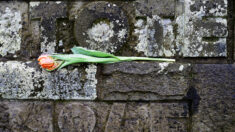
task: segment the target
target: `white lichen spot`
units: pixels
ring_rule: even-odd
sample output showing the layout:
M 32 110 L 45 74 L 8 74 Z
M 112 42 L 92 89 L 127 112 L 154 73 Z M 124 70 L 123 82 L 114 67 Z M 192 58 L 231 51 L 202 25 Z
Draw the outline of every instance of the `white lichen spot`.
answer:
M 162 62 L 164 63 L 159 63 L 160 69 L 158 72 L 159 73 L 163 72 L 165 69 L 166 68 L 168 67 L 169 63 L 167 62 Z
M 59 46 L 63 46 L 63 41 L 61 40 L 59 40 Z
M 91 39 L 98 42 L 108 41 L 114 34 L 113 27 L 114 27 L 113 23 L 107 24 L 109 23 L 101 22 L 96 24 L 90 29 L 88 29 L 87 33 L 90 39 Z
M 124 39 L 127 34 L 127 30 L 125 29 L 123 29 L 119 31 L 118 34 L 118 39 L 120 42 L 124 40 Z
M 179 71 L 183 71 L 184 67 L 184 65 L 180 65 L 179 70 Z
M 85 41 L 88 43 L 89 43 L 89 49 L 99 50 L 107 52 L 114 52 L 116 48 L 115 45 L 115 43 L 110 43 L 110 39 L 115 35 L 113 28 L 114 28 L 114 24 L 112 22 L 106 23 L 108 22 L 100 22 L 96 24 L 91 28 L 87 30 L 88 37 L 89 39 Z
M 218 23 L 220 23 L 226 26 L 227 26 L 227 19 L 223 18 L 217 18 L 214 20 Z
M 135 23 L 135 27 L 140 28 L 143 26 L 144 22 L 144 20 L 142 19 L 141 19 L 137 20 L 137 22 Z
M 10 53 L 14 54 L 16 51 L 20 50 L 21 40 L 21 38 L 20 31 L 22 27 L 21 20 L 21 13 L 19 12 L 10 10 L 7 6 L 2 14 L 0 11 L 0 55 L 4 56 L 8 54 L 6 53 Z
M 56 1 L 56 4 L 60 4 L 62 2 L 60 1 Z
M 30 2 L 30 7 L 33 7 L 41 5 L 40 4 L 40 2 Z

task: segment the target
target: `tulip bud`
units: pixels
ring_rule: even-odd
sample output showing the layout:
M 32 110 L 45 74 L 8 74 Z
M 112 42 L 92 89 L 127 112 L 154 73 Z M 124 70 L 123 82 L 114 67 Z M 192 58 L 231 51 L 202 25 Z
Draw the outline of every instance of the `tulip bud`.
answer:
M 41 65 L 41 67 L 49 71 L 50 71 L 54 70 L 60 66 L 61 62 L 62 61 L 57 61 L 50 56 L 48 55 L 41 55 L 40 57 L 39 55 L 38 62 L 39 60 L 39 65 Z

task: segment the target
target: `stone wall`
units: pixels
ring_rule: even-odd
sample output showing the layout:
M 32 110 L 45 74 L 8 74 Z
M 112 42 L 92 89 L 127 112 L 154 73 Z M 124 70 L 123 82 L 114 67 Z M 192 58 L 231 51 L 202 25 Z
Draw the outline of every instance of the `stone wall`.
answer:
M 235 8 L 235 2 L 231 0 L 117 0 L 98 1 L 94 0 L 88 1 L 77 0 L 69 1 L 64 0 L 58 1 L 2 0 L 0 4 L 0 132 L 116 132 L 234 132 L 235 87 Z M 40 54 L 51 53 L 71 53 L 70 49 L 75 46 L 79 46 L 111 53 L 121 56 L 135 56 L 176 58 L 176 63 L 138 61 L 109 64 L 80 64 L 72 65 L 54 72 L 48 72 L 40 68 L 36 59 Z

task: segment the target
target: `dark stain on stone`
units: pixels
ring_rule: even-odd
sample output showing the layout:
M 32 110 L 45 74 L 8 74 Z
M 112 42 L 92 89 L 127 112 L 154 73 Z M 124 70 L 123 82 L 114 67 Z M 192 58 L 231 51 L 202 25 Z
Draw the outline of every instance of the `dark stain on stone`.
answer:
M 216 42 L 220 39 L 217 37 L 204 37 L 203 36 L 202 41 L 212 42 Z
M 186 97 L 183 98 L 186 99 L 190 101 L 189 110 L 190 108 L 191 114 L 197 113 L 196 112 L 198 111 L 198 107 L 201 99 L 197 92 L 197 91 L 194 87 L 190 87 L 187 93 Z

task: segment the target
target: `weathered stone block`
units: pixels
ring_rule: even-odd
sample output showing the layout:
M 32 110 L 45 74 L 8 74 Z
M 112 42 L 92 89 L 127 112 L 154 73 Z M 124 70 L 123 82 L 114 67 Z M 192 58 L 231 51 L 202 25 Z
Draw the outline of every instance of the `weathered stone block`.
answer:
M 96 99 L 96 87 L 97 81 L 95 77 L 96 73 L 96 69 L 97 69 L 95 65 L 90 65 L 86 68 L 80 67 L 75 68 L 63 69 L 53 72 L 42 71 L 37 68 L 39 67 L 34 65 L 36 64 L 32 62 L 23 63 L 15 61 L 10 61 L 6 62 L 0 62 L 0 97 L 4 98 L 13 99 Z M 28 66 L 30 65 L 33 66 L 33 67 Z
M 146 19 L 142 18 L 136 20 L 134 32 L 133 35 L 137 36 L 136 45 L 134 49 L 140 53 L 144 53 L 145 56 L 149 56 L 153 57 L 160 56 L 170 57 L 174 56 L 176 52 L 175 49 L 174 39 L 173 26 L 173 22 L 172 20 L 168 18 L 164 19 L 156 15 L 149 17 L 147 15 Z
M 195 82 L 194 87 L 198 95 L 201 99 L 197 109 L 199 111 L 194 111 L 192 117 L 192 128 L 193 132 L 204 131 L 202 132 L 218 131 L 222 131 L 231 132 L 235 130 L 234 123 L 234 110 L 235 104 L 234 100 L 235 82 L 235 65 L 223 64 L 199 64 L 194 66 L 193 71 L 194 69 L 194 78 Z
M 55 111 L 56 118 L 55 121 L 58 122 L 55 126 L 55 130 L 64 132 L 76 130 L 81 132 L 86 131 L 92 131 L 119 132 L 121 131 L 126 132 L 133 131 L 137 132 L 148 131 L 152 132 L 173 131 L 179 131 L 186 132 L 187 130 L 188 117 L 189 117 L 188 107 L 187 103 L 162 103 L 164 104 L 156 103 L 114 103 L 92 102 L 68 102 L 66 103 L 57 103 Z
M 124 62 L 122 63 L 113 64 L 107 65 L 102 66 L 101 76 L 97 78 L 99 83 L 97 88 L 98 92 L 98 98 L 106 100 L 147 100 L 178 99 L 182 99 L 186 93 L 188 88 L 188 84 L 190 77 L 190 64 L 167 63 L 135 62 Z
M 31 29 L 35 29 L 37 30 L 32 30 L 32 34 L 34 38 L 35 37 L 32 45 L 40 45 L 40 48 L 39 54 L 40 52 L 45 53 L 54 53 L 55 51 L 55 47 L 57 46 L 56 37 L 56 20 L 60 18 L 66 18 L 67 16 L 67 2 L 60 1 L 52 2 L 54 1 L 44 2 L 33 2 L 35 1 L 31 2 L 30 1 L 29 6 L 30 10 L 29 11 L 30 17 L 33 23 L 36 23 L 33 21 L 39 21 L 41 22 L 36 24 L 38 25 L 33 25 L 36 27 Z M 37 29 L 40 28 L 40 34 L 39 33 Z M 38 39 L 38 35 L 40 35 L 40 38 L 41 39 Z M 35 50 L 39 50 L 39 49 L 37 49 Z
M 22 29 L 25 24 L 27 23 L 28 19 L 28 6 L 26 2 L 22 2 L 10 1 L 12 2 L 1 1 L 0 4 L 0 57 L 3 56 L 3 57 L 8 56 L 13 57 L 17 57 L 19 56 L 19 52 L 21 48 L 22 39 L 23 35 Z
M 133 2 L 135 14 L 134 21 L 133 20 L 134 26 L 134 30 L 132 34 L 135 37 L 131 38 L 134 40 L 134 44 L 136 45 L 133 49 L 133 50 L 138 52 L 139 53 L 143 53 L 143 55 L 148 56 L 155 57 L 160 56 L 171 57 L 175 56 L 176 53 L 174 39 L 175 39 L 174 30 L 174 20 L 175 4 L 174 0 L 166 0 L 162 1 L 158 0 L 152 0 L 144 1 L 138 0 L 134 2 Z
M 53 125 L 52 121 L 53 121 L 52 117 L 53 107 L 52 103 L 48 102 L 40 102 L 36 101 L 30 102 L 7 101 L 0 101 L 0 131 L 3 132 L 13 132 L 11 131 L 18 132 L 29 132 L 33 131 L 42 132 L 48 131 L 46 132 L 53 132 Z
M 176 32 L 176 46 L 180 56 L 187 57 L 226 57 L 227 55 L 226 36 L 227 38 L 227 20 L 224 18 L 227 14 L 227 0 L 210 0 L 212 1 L 206 0 L 201 1 L 193 0 L 186 0 L 183 2 L 178 2 L 179 7 L 183 8 L 182 10 L 178 9 L 175 11 L 178 11 L 176 18 L 176 26 L 175 24 Z M 184 7 L 180 6 L 183 3 Z
M 74 30 L 74 34 L 79 45 L 89 48 L 89 49 L 100 50 L 113 53 L 118 51 L 126 41 L 127 39 L 129 29 L 128 20 L 126 15 L 121 8 L 114 4 L 102 1 L 98 2 L 92 2 L 86 5 L 78 14 L 76 19 L 75 20 Z

